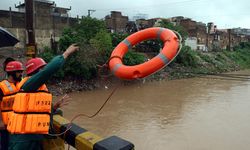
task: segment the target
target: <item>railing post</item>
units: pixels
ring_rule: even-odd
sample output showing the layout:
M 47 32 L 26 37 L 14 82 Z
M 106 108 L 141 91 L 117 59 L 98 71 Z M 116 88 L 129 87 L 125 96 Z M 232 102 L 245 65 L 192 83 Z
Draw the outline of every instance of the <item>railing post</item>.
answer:
M 56 131 L 56 132 L 61 133 L 65 131 L 69 126 L 70 125 L 71 127 L 67 132 L 65 135 L 59 136 L 63 139 L 69 144 L 74 147 L 78 150 L 134 150 L 134 146 L 135 145 L 130 142 L 116 136 L 112 136 L 107 138 L 103 138 L 73 123 L 71 125 L 70 122 L 61 116 L 59 115 L 54 115 L 53 118 L 53 124 Z

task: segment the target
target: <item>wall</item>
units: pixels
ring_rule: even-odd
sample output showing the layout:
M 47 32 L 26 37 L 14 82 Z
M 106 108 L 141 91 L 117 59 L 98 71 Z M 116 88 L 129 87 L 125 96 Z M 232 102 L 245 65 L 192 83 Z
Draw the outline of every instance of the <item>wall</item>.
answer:
M 192 50 L 197 50 L 197 38 L 195 37 L 188 37 L 185 41 L 185 45 L 191 47 Z
M 0 26 L 7 28 L 24 28 L 25 26 L 25 17 L 24 13 L 10 11 L 0 10 Z
M 37 13 L 39 12 L 40 15 L 35 14 L 34 23 L 35 36 L 38 50 L 42 50 L 45 46 L 51 46 L 51 45 L 50 41 L 51 37 L 55 37 L 55 40 L 58 41 L 65 27 L 72 26 L 78 22 L 78 18 L 74 18 L 55 16 L 51 16 L 51 12 L 45 4 L 43 7 L 37 8 Z M 15 47 L 19 49 L 24 49 L 27 40 L 25 26 L 25 14 L 21 12 L 17 12 L 11 11 L 0 10 L 0 26 L 4 27 L 5 28 L 18 38 L 20 41 Z M 40 14 L 42 13 L 41 12 L 47 12 L 45 13 Z
M 121 12 L 113 11 L 110 13 L 112 14 L 105 17 L 105 21 L 106 25 L 111 31 L 119 33 L 124 33 L 125 31 L 126 26 L 129 21 L 128 22 L 128 17 L 126 16 L 122 16 Z

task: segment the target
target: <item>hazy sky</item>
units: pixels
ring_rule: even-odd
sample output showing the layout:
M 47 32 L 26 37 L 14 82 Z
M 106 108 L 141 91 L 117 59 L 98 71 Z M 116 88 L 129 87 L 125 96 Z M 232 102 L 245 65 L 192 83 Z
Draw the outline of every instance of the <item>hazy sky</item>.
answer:
M 182 16 L 191 18 L 196 21 L 200 21 L 204 23 L 213 22 L 220 28 L 228 28 L 237 27 L 250 28 L 250 0 L 167 0 L 104 0 L 54 0 L 58 7 L 67 7 L 72 6 L 72 10 L 70 12 L 71 16 L 82 15 L 87 16 L 88 9 L 92 9 L 97 10 L 90 16 L 98 18 L 103 18 L 111 12 L 109 11 L 121 11 L 123 15 L 129 16 L 130 20 L 134 18 L 132 17 L 140 13 L 141 14 L 147 14 L 148 18 L 161 17 L 167 18 L 177 16 Z M 11 6 L 14 10 L 14 4 L 18 4 L 19 1 L 23 2 L 24 0 L 0 0 L 0 10 L 6 10 Z

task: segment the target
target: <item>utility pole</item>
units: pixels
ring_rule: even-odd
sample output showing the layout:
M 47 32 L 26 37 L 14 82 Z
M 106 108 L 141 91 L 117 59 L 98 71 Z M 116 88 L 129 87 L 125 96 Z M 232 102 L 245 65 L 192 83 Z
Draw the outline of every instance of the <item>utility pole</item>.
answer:
M 208 47 L 209 37 L 209 33 L 210 31 L 208 26 L 206 26 L 206 48 L 208 51 Z
M 13 27 L 12 14 L 12 10 L 10 6 L 9 9 L 10 22 L 11 27 Z
M 33 27 L 33 0 L 25 0 L 25 21 L 26 29 L 28 37 L 28 43 L 25 45 L 27 46 L 26 55 L 27 58 L 31 58 L 35 57 L 36 52 L 35 35 Z
M 88 16 L 89 18 L 91 14 L 97 10 L 93 10 L 91 9 L 89 10 L 88 11 Z
M 231 50 L 231 29 L 228 29 L 228 38 L 229 42 L 228 40 L 229 43 L 228 48 L 230 52 Z

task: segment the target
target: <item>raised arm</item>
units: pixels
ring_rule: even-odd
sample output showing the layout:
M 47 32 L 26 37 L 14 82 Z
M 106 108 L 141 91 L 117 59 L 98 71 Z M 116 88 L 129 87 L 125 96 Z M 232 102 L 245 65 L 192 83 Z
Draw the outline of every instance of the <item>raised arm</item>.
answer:
M 68 57 L 70 55 L 76 51 L 80 49 L 79 48 L 76 44 L 73 44 L 69 46 L 63 54 L 55 57 L 41 70 L 37 73 L 32 76 L 32 77 L 27 80 L 21 88 L 23 91 L 30 92 L 35 91 L 42 85 L 55 73 L 62 67 L 65 61 Z

